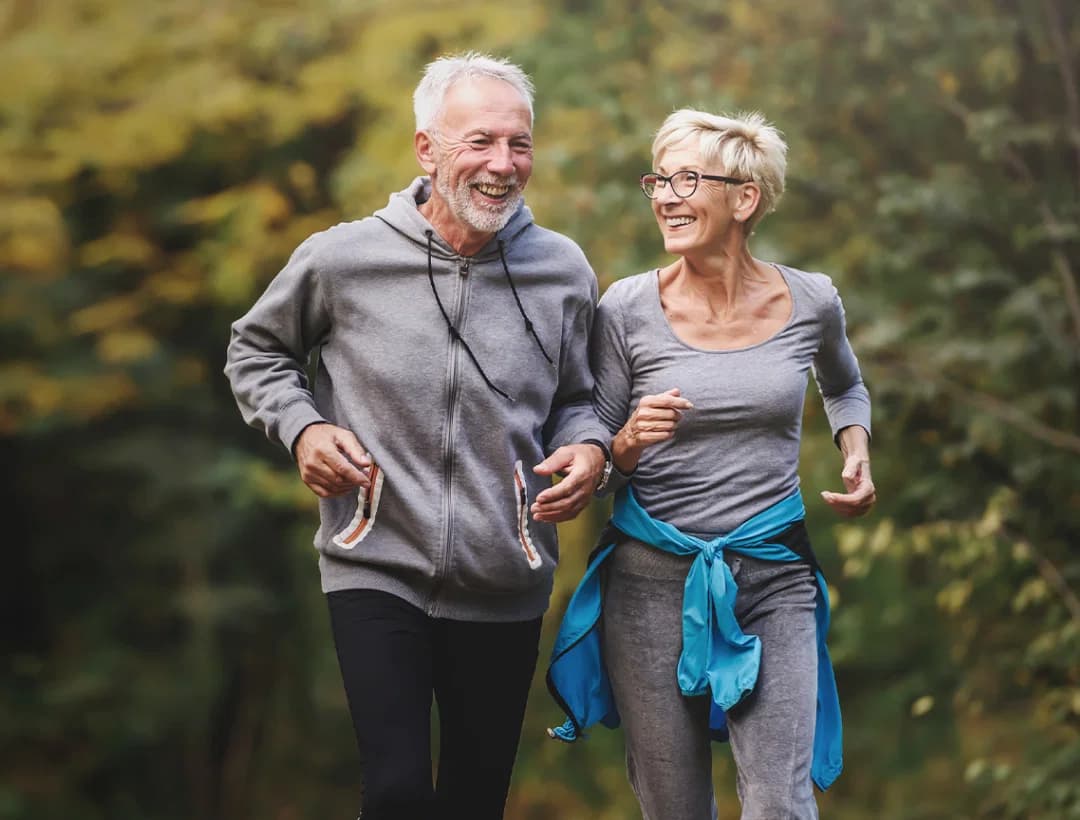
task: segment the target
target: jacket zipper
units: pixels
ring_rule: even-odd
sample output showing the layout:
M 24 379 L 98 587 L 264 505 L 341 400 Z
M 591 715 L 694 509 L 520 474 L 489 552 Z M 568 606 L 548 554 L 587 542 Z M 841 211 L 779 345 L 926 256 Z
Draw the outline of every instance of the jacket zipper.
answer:
M 442 501 L 444 526 L 442 537 L 444 546 L 442 563 L 430 596 L 427 611 L 428 616 L 436 616 L 438 594 L 449 572 L 452 555 L 454 441 L 453 431 L 459 388 L 458 379 L 461 357 L 461 346 L 451 342 L 455 345 L 449 368 L 448 379 L 446 424 L 442 446 L 443 476 L 445 489 Z M 452 324 L 458 328 L 465 305 L 469 283 L 468 276 L 472 259 L 468 257 L 459 257 L 457 291 L 451 317 Z

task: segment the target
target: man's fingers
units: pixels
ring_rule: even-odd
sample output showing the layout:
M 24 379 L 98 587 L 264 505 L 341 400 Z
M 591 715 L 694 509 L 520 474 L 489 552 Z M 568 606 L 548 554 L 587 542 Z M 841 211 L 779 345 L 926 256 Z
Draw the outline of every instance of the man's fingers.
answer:
M 336 452 L 327 458 L 326 464 L 336 477 L 345 482 L 351 483 L 356 486 L 365 485 L 366 487 L 367 480 L 364 472 L 340 452 Z
M 337 446 L 357 468 L 363 468 L 371 465 L 372 461 L 368 452 L 366 451 L 352 432 L 343 429 L 338 435 L 335 440 Z
M 539 475 L 552 475 L 558 472 L 564 471 L 570 464 L 572 460 L 572 453 L 561 447 L 551 455 L 535 466 L 532 470 Z
M 301 475 L 306 483 L 318 483 L 328 488 L 367 486 L 368 482 L 366 471 L 359 470 L 340 454 L 335 451 L 318 460 L 307 463 L 301 468 Z
M 538 493 L 534 500 L 534 506 L 539 505 L 552 504 L 560 501 L 572 495 L 581 489 L 580 482 L 567 477 L 557 484 L 545 489 Z
M 590 494 L 579 492 L 553 503 L 534 503 L 530 510 L 534 520 L 549 523 L 556 523 L 572 519 L 585 507 L 589 500 Z
M 309 426 L 301 435 L 296 448 L 297 463 L 302 480 L 314 492 L 321 497 L 330 497 L 344 494 L 369 485 L 369 471 L 372 461 L 354 434 L 350 431 L 328 423 Z

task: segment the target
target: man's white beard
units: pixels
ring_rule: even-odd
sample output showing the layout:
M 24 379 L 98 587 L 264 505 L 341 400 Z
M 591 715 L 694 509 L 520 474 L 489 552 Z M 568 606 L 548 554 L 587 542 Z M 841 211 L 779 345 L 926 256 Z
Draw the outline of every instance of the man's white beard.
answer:
M 451 187 L 444 174 L 437 172 L 435 183 L 436 189 L 449 205 L 452 212 L 457 218 L 477 231 L 488 233 L 494 233 L 502 229 L 508 222 L 517 208 L 522 195 L 516 176 L 504 178 L 494 177 L 478 177 L 460 182 L 455 189 Z M 503 202 L 479 205 L 471 198 L 471 186 L 476 183 L 503 185 L 511 185 L 511 190 Z

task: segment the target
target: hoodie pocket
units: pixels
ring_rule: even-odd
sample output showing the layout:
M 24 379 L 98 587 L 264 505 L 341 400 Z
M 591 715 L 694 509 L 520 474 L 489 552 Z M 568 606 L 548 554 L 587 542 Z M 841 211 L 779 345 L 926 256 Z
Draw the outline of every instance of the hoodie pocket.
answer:
M 356 510 L 349 524 L 331 539 L 335 545 L 345 550 L 354 549 L 374 528 L 381 499 L 384 480 L 383 471 L 375 464 L 371 464 L 370 483 L 366 493 L 362 488 L 358 490 Z
M 529 568 L 536 571 L 542 563 L 541 555 L 534 545 L 529 528 L 529 507 L 528 488 L 526 483 L 521 460 L 516 460 L 514 467 L 514 474 L 515 494 L 517 511 L 516 520 L 518 540 Z

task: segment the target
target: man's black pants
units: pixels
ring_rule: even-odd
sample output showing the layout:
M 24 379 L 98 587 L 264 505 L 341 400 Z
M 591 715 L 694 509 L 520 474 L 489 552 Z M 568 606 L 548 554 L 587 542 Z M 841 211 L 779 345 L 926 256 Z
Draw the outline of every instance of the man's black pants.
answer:
M 327 594 L 335 643 L 361 756 L 363 820 L 501 820 L 519 740 L 528 692 L 537 661 L 541 619 L 506 623 L 466 622 L 431 618 L 421 610 L 391 594 L 374 590 L 343 590 Z M 433 789 L 430 732 L 432 694 L 438 706 L 440 747 L 437 778 Z

